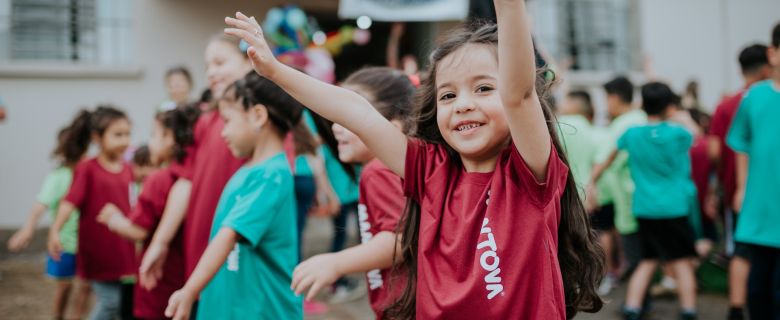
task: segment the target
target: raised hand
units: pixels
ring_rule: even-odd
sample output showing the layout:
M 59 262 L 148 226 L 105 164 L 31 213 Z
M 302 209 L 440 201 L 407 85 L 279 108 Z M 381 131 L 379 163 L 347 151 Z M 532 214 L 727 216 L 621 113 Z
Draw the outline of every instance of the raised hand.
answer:
M 224 22 L 233 28 L 225 28 L 224 32 L 226 34 L 238 37 L 245 41 L 249 46 L 247 53 L 254 70 L 261 75 L 270 78 L 279 62 L 274 56 L 269 46 L 264 37 L 262 29 L 254 17 L 248 17 L 240 12 L 236 12 L 235 18 L 226 17 Z

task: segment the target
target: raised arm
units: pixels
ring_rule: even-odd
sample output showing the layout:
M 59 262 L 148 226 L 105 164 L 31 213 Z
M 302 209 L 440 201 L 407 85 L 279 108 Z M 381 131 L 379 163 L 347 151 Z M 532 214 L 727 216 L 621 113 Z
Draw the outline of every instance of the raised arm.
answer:
M 506 113 L 513 142 L 526 163 L 537 178 L 541 180 L 546 176 L 546 169 L 551 149 L 551 140 L 535 85 L 536 79 L 536 69 L 533 46 L 524 0 L 494 0 L 498 24 L 498 53 L 499 69 L 498 90 Z
M 249 18 L 239 12 L 235 18 L 226 17 L 225 22 L 234 28 L 226 28 L 224 33 L 241 38 L 250 45 L 247 53 L 256 72 L 274 82 L 296 99 L 313 111 L 330 120 L 343 126 L 358 135 L 383 163 L 403 178 L 407 138 L 401 131 L 387 120 L 372 107 L 368 101 L 355 92 L 325 83 L 304 74 L 276 60 L 263 36 L 262 29 L 253 17 Z

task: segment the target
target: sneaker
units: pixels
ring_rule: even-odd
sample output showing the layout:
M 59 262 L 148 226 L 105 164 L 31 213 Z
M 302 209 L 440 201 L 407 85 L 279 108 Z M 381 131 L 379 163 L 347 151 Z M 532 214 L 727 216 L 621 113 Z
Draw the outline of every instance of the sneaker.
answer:
M 323 303 L 314 301 L 304 301 L 303 306 L 304 314 L 307 315 L 320 315 L 325 313 L 329 310 L 328 309 L 327 305 Z
M 624 309 L 623 312 L 623 318 L 626 320 L 640 320 L 642 319 L 641 312 L 640 312 L 636 310 L 630 310 Z
M 610 293 L 612 289 L 614 289 L 617 281 L 616 277 L 610 274 L 607 274 L 602 280 L 597 290 L 598 294 L 601 296 L 605 296 L 609 294 Z
M 339 285 L 334 289 L 333 294 L 329 302 L 334 304 L 338 304 L 350 302 L 355 301 L 361 298 L 367 294 L 367 290 L 365 286 L 359 285 L 352 286 L 348 285 Z

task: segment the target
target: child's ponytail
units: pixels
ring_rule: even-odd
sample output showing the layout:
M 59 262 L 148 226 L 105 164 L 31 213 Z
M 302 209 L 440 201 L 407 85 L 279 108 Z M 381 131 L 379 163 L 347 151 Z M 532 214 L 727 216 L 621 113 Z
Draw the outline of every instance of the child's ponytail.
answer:
M 189 104 L 175 108 L 171 110 L 159 113 L 156 117 L 163 127 L 169 129 L 173 132 L 174 138 L 173 156 L 176 161 L 182 161 L 186 158 L 187 154 L 186 150 L 188 146 L 192 145 L 194 141 L 194 137 L 193 128 L 200 115 L 201 111 L 197 104 Z
M 53 152 L 53 156 L 62 159 L 62 165 L 71 167 L 76 165 L 87 151 L 89 147 L 91 138 L 91 122 L 92 114 L 89 110 L 83 109 L 77 115 L 68 126 L 60 130 L 58 137 L 58 143 Z

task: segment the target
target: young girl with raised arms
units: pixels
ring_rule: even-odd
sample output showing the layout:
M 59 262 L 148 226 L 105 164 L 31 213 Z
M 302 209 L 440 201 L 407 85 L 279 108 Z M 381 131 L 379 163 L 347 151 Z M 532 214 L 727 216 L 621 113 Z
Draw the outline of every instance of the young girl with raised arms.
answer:
M 156 229 L 162 218 L 166 209 L 166 202 L 173 185 L 181 174 L 183 161 L 187 155 L 187 148 L 192 142 L 192 128 L 201 110 L 195 105 L 178 107 L 168 111 L 158 113 L 155 117 L 148 146 L 150 161 L 153 166 L 162 168 L 151 173 L 145 181 L 137 202 L 127 218 L 114 204 L 109 203 L 101 210 L 98 220 L 114 232 L 130 240 L 144 242 L 144 252 L 149 245 L 151 233 Z M 184 256 L 182 239 L 180 231 L 171 241 L 163 270 L 162 278 L 152 286 L 143 286 L 138 282 L 134 289 L 134 306 L 133 315 L 138 319 L 165 319 L 164 312 L 170 295 L 184 284 Z
M 123 160 L 123 154 L 128 147 L 130 140 L 130 123 L 125 113 L 111 106 L 101 106 L 93 111 L 82 110 L 71 128 L 72 132 L 67 137 L 85 149 L 92 143 L 98 144 L 99 150 L 98 156 L 83 161 L 76 166 L 72 183 L 66 196 L 60 203 L 55 220 L 50 227 L 47 246 L 49 254 L 55 261 L 59 261 L 63 250 L 60 232 L 70 216 L 76 209 L 80 210 L 78 239 L 77 272 L 78 276 L 89 281 L 97 298 L 90 319 L 107 319 L 119 317 L 122 299 L 122 280 L 133 277 L 135 273 L 135 257 L 133 244 L 123 239 L 98 222 L 97 217 L 101 209 L 108 203 L 113 203 L 124 215 L 129 213 L 134 194 L 134 184 L 131 166 Z
M 405 277 L 399 272 L 392 270 L 393 258 L 393 249 L 396 244 L 396 228 L 405 204 L 405 199 L 400 178 L 378 160 L 373 153 L 355 134 L 338 124 L 333 124 L 333 131 L 338 143 L 339 159 L 347 163 L 356 163 L 364 166 L 360 176 L 359 191 L 358 217 L 360 223 L 361 245 L 334 253 L 317 255 L 301 263 L 294 272 L 292 288 L 299 294 L 308 290 L 307 298 L 311 299 L 322 288 L 332 284 L 340 277 L 355 272 L 365 272 L 371 306 L 377 317 L 381 319 L 384 311 L 401 293 L 406 284 Z M 396 69 L 375 67 L 362 69 L 348 77 L 341 86 L 352 90 L 369 100 L 381 115 L 399 128 L 404 128 L 411 112 L 413 95 L 415 91 L 415 87 L 406 75 Z
M 561 319 L 572 318 L 580 310 L 595 312 L 603 305 L 595 289 L 603 273 L 603 254 L 597 244 L 555 133 L 557 126 L 543 98 L 547 84 L 537 73 L 524 0 L 495 1 L 498 25 L 483 25 L 458 31 L 432 53 L 428 76 L 423 84 L 414 138 L 408 138 L 356 92 L 321 83 L 274 60 L 256 20 L 237 12 L 236 18 L 226 18 L 226 33 L 240 37 L 250 44 L 248 54 L 256 71 L 272 80 L 312 110 L 354 132 L 388 168 L 404 179 L 404 194 L 418 203 L 409 207 L 403 225 L 401 258 L 409 279 L 401 299 L 387 311 L 391 318 L 445 319 Z

